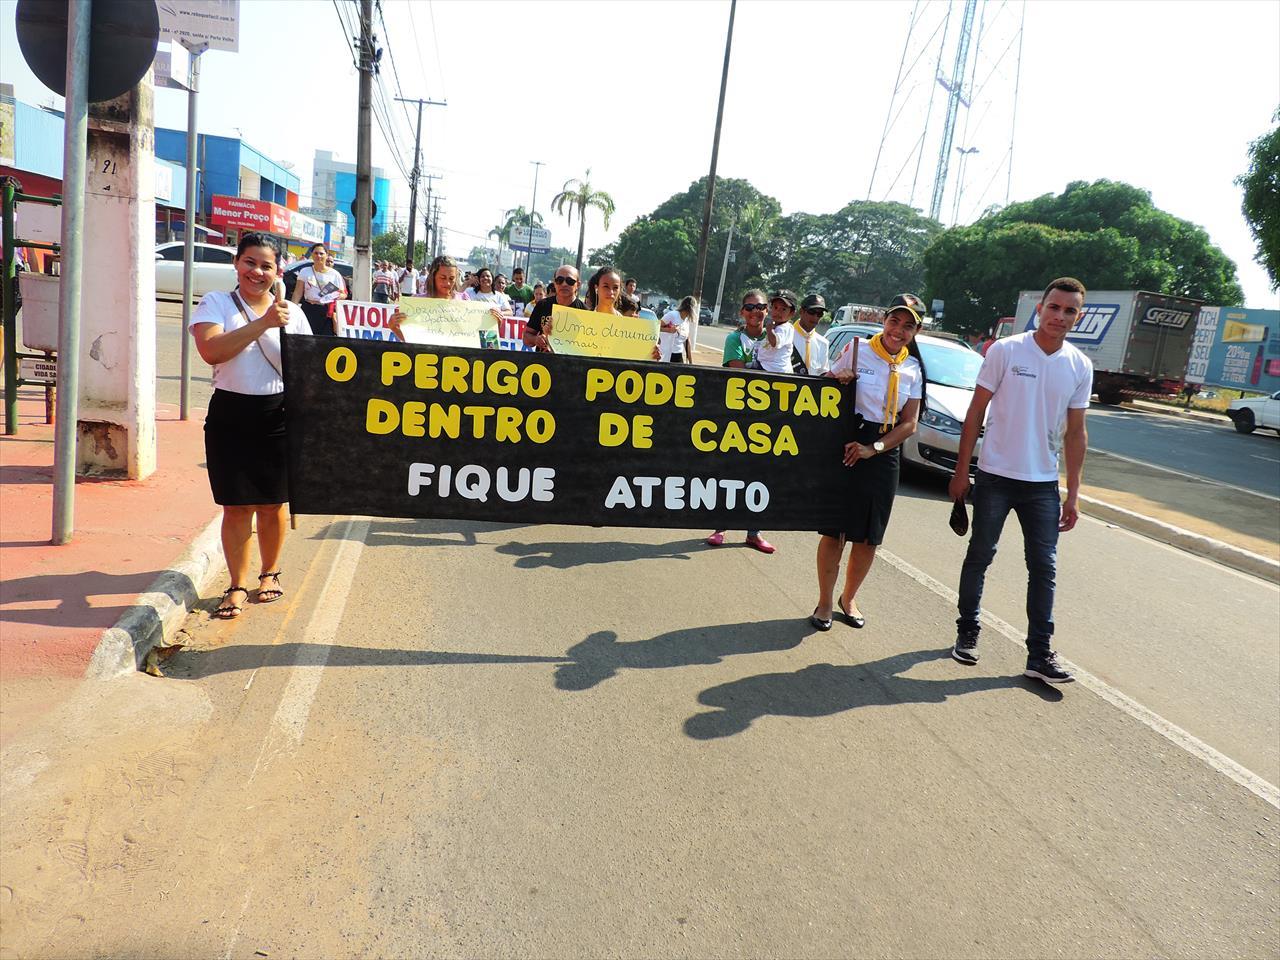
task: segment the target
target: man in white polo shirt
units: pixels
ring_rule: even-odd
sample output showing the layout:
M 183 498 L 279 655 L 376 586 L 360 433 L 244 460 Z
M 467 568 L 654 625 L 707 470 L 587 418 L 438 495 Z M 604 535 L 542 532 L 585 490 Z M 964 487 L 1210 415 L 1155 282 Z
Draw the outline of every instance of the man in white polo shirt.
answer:
M 1005 519 L 1011 510 L 1017 514 L 1023 532 L 1025 556 L 1029 577 L 1026 606 L 1028 620 L 1026 676 L 1054 684 L 1074 680 L 1052 649 L 1057 535 L 1072 529 L 1078 520 L 1077 502 L 1087 444 L 1085 417 L 1092 390 L 1092 361 L 1065 339 L 1084 307 L 1085 287 L 1074 278 L 1059 278 L 1048 285 L 1037 308 L 1038 320 L 1034 330 L 995 341 L 986 354 L 963 428 L 956 469 L 948 488 L 953 501 L 969 494 L 968 467 L 984 416 L 990 406 L 974 485 L 972 534 L 960 577 L 956 641 L 951 654 L 959 663 L 976 664 L 981 600 L 986 572 L 994 557 Z M 1067 499 L 1059 505 L 1059 453 L 1066 457 Z

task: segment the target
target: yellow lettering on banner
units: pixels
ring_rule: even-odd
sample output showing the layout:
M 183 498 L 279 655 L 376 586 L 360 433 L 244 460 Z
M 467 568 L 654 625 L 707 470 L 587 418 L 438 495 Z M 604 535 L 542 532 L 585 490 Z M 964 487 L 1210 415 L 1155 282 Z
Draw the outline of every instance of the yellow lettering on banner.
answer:
M 399 425 L 399 412 L 397 407 L 388 401 L 376 398 L 370 398 L 367 405 L 366 422 L 366 431 L 371 434 L 378 435 L 384 435 L 392 433 Z
M 354 352 L 349 347 L 337 347 L 330 351 L 326 357 L 325 370 L 327 375 L 336 382 L 346 382 L 352 379 L 356 372 L 357 364 Z
M 387 350 L 382 353 L 381 381 L 384 386 L 390 386 L 395 379 L 408 373 L 412 368 L 412 361 L 408 354 L 398 351 Z
M 468 362 L 465 358 L 457 356 L 445 356 L 441 365 L 441 374 L 440 379 L 442 392 L 454 392 L 463 393 L 467 392 L 466 377 Z
M 428 429 L 431 439 L 437 439 L 443 434 L 452 439 L 458 439 L 461 434 L 461 411 L 457 404 L 444 405 L 439 403 L 431 403 Z
M 785 412 L 789 409 L 791 395 L 796 389 L 796 384 L 788 381 L 776 381 L 773 385 L 778 397 L 779 409 Z
M 713 420 L 696 420 L 691 430 L 691 441 L 695 448 L 703 452 L 713 452 L 716 448 L 716 441 L 705 438 L 705 433 L 709 430 L 714 434 L 718 428 Z
M 518 428 L 523 417 L 518 409 L 510 407 L 502 407 L 498 409 L 494 437 L 497 442 L 505 442 L 518 443 L 521 438 Z
M 519 393 L 519 384 L 516 365 L 511 360 L 498 360 L 488 365 L 487 383 L 489 391 L 495 394 L 510 396 Z
M 549 370 L 543 364 L 536 363 L 525 366 L 521 378 L 522 393 L 526 396 L 536 399 L 545 396 L 551 388 L 551 378 Z
M 613 376 L 610 371 L 596 368 L 588 369 L 585 399 L 590 402 L 595 400 L 597 395 L 610 389 L 613 382 Z
M 649 415 L 636 415 L 629 419 L 619 414 L 606 412 L 600 415 L 598 440 L 602 447 L 617 447 L 625 443 L 630 436 L 632 446 L 638 449 L 652 449 L 652 437 L 653 417 Z
M 790 425 L 783 425 L 774 437 L 772 424 L 762 422 L 754 422 L 748 425 L 745 432 L 740 424 L 735 421 L 729 421 L 721 428 L 714 420 L 697 420 L 691 430 L 691 444 L 701 452 L 749 452 L 755 454 L 798 455 L 798 446 Z
M 770 405 L 770 382 L 761 378 L 753 378 L 747 384 L 747 405 L 751 410 L 762 411 L 768 410 Z
M 421 390 L 434 390 L 439 386 L 438 371 L 439 358 L 437 354 L 429 353 L 420 353 L 415 356 L 414 363 L 415 386 Z
M 687 409 L 694 406 L 694 395 L 695 377 L 689 374 L 677 375 L 674 396 L 674 406 Z
M 477 439 L 483 439 L 485 432 L 485 422 L 488 417 L 494 414 L 495 408 L 491 406 L 479 405 L 469 405 L 462 408 L 462 413 L 472 418 L 472 434 Z
M 745 378 L 739 377 L 732 377 L 726 382 L 725 399 L 725 406 L 731 410 L 742 410 L 744 406 Z
M 839 407 L 841 392 L 839 387 L 829 385 L 821 387 L 821 416 L 826 418 L 837 419 L 839 415 Z
M 694 405 L 695 377 L 688 373 L 673 378 L 666 373 L 651 371 L 622 370 L 615 378 L 611 371 L 593 368 L 587 372 L 585 398 L 589 403 L 601 395 L 611 392 L 622 402 L 630 404 L 642 401 L 647 406 L 662 406 L 672 403 L 679 408 L 690 408 Z
M 404 404 L 401 413 L 401 430 L 405 436 L 416 437 L 421 437 L 425 435 L 426 414 L 427 406 L 425 402 L 419 401 L 409 401 Z
M 535 410 L 528 415 L 525 425 L 526 436 L 536 443 L 545 443 L 551 439 L 555 432 L 556 423 L 550 412 L 542 410 Z
M 819 414 L 819 408 L 813 392 L 807 385 L 804 389 L 800 390 L 797 396 L 793 411 L 797 416 L 802 414 L 815 416 Z

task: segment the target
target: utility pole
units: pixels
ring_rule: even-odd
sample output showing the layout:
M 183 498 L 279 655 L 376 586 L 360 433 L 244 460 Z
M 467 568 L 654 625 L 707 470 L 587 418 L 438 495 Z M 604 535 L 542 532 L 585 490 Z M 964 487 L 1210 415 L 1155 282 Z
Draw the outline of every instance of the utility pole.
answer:
M 406 259 L 412 261 L 414 257 L 415 239 L 416 210 L 419 180 L 421 175 L 421 151 L 422 111 L 424 106 L 429 105 L 447 106 L 447 101 L 437 101 L 396 97 L 397 101 L 417 104 L 418 108 L 415 141 L 414 163 L 410 178 L 410 204 L 406 243 Z
M 713 314 L 713 323 L 719 323 L 725 282 L 727 274 L 727 267 L 731 254 L 734 230 L 736 223 L 736 213 L 731 219 L 722 266 L 715 308 Z
M 372 82 L 376 66 L 372 30 L 373 0 L 360 0 L 359 73 L 358 130 L 356 178 L 355 219 L 355 258 L 353 278 L 354 300 L 365 301 L 371 299 L 371 263 L 372 201 L 371 186 Z
M 432 228 L 432 180 L 441 179 L 440 175 L 433 175 L 427 174 L 426 179 L 428 184 L 424 220 L 425 235 L 424 240 L 424 251 L 428 258 L 434 257 L 432 239 L 433 235 Z M 409 236 L 410 245 L 409 250 L 412 256 L 412 218 L 412 214 Z
M 736 0 L 731 0 L 731 5 L 722 73 L 722 78 L 713 143 L 713 147 L 704 208 L 704 214 L 699 246 L 697 266 L 693 287 L 693 297 L 701 303 L 707 256 L 710 225 L 712 213 L 719 145 L 728 73 L 729 69 L 734 19 L 736 8 Z
M 533 242 L 533 218 L 536 207 L 537 185 L 540 167 L 545 164 L 541 161 L 530 161 L 535 167 L 532 201 L 529 209 L 528 224 L 529 235 L 528 240 L 528 248 L 526 252 L 525 270 L 526 274 L 526 283 L 530 282 L 528 278 L 530 272 Z
M 207 45 L 202 43 L 189 47 L 188 102 L 188 123 L 186 147 L 186 181 L 181 343 L 180 420 L 189 420 L 189 409 L 191 370 L 191 339 L 189 325 L 193 284 L 197 174 L 196 154 L 197 146 L 197 106 L 201 56 Z

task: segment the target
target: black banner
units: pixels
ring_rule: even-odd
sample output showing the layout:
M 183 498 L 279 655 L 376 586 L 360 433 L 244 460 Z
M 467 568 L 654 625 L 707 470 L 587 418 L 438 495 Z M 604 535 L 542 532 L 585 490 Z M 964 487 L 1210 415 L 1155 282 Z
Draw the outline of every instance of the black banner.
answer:
M 841 462 L 852 396 L 834 379 L 775 376 L 753 371 L 554 355 L 286 335 L 283 347 L 292 511 L 298 513 L 650 527 L 797 530 L 839 527 L 849 470 Z

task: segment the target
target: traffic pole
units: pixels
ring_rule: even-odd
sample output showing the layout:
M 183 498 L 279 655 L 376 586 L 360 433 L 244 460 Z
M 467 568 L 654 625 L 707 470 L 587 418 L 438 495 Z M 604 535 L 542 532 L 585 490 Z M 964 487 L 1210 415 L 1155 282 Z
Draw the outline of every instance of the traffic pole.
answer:
M 358 301 L 370 301 L 372 279 L 371 262 L 372 200 L 371 189 L 372 81 L 375 66 L 372 34 L 373 0 L 360 0 L 359 77 L 355 214 L 356 224 L 353 296 Z
M 193 282 L 197 174 L 196 156 L 197 144 L 197 108 L 200 65 L 200 55 L 206 45 L 201 44 L 198 49 L 191 49 L 188 80 L 188 121 L 186 152 L 186 183 L 182 301 L 180 413 L 180 420 L 189 420 L 190 379 L 191 375 L 191 340 L 189 328 Z
M 85 218 L 85 194 L 87 171 L 89 57 L 93 0 L 81 0 L 68 5 L 67 49 L 64 143 L 61 269 L 59 307 L 59 351 L 57 369 L 57 383 L 60 401 L 56 411 L 54 456 L 52 544 L 63 545 L 72 539 L 74 524 L 74 504 L 79 381 L 80 324 Z
M 705 201 L 696 272 L 694 280 L 693 297 L 701 304 L 705 272 L 718 158 L 718 153 L 729 67 L 734 20 L 736 9 L 736 0 L 731 0 L 731 5 L 722 72 L 722 78 L 713 143 L 713 147 Z

